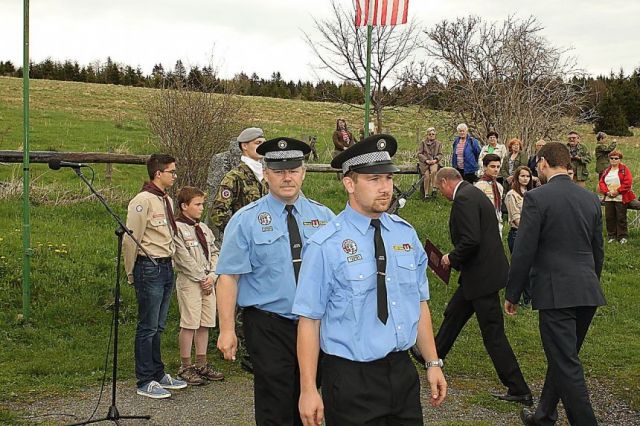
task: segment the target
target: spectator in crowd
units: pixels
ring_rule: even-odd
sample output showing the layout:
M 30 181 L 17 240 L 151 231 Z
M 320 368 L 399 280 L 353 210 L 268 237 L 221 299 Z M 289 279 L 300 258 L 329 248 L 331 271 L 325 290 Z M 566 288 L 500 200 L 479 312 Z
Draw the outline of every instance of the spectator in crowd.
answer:
M 436 132 L 435 128 L 431 127 L 427 130 L 426 138 L 420 142 L 417 153 L 418 159 L 418 164 L 420 172 L 424 176 L 423 185 L 424 199 L 437 196 L 433 184 L 433 179 L 439 167 L 439 163 L 443 156 L 442 151 L 442 144 L 436 138 Z
M 336 122 L 336 129 L 333 133 L 332 138 L 334 146 L 334 149 L 332 157 L 336 156 L 343 151 L 347 149 L 356 143 L 356 141 L 352 133 L 348 129 L 346 121 L 342 118 L 339 118 Z
M 496 180 L 500 172 L 501 162 L 497 154 L 487 154 L 483 159 L 484 174 L 474 185 L 481 190 L 489 199 L 493 205 L 495 210 L 498 223 L 499 233 L 500 237 L 502 234 L 502 202 L 504 191 L 503 186 Z
M 468 133 L 468 126 L 462 123 L 457 126 L 458 135 L 453 141 L 452 166 L 462 175 L 464 180 L 470 183 L 475 183 L 478 178 L 476 174 L 479 168 L 478 163 L 478 159 L 481 149 L 478 140 L 472 137 Z
M 176 290 L 180 313 L 180 327 L 179 340 L 181 364 L 177 377 L 191 385 L 200 385 L 224 379 L 224 374 L 215 371 L 207 361 L 207 353 L 209 329 L 216 326 L 216 301 L 214 285 L 218 278 L 214 271 L 218 256 L 218 251 L 213 233 L 206 224 L 200 222 L 204 207 L 205 193 L 196 187 L 185 186 L 179 192 L 177 198 L 179 213 L 176 218 L 177 232 L 174 240 L 176 248 L 174 263 L 177 274 Z M 191 353 L 195 342 L 196 363 L 192 362 Z
M 596 159 L 595 170 L 599 178 L 601 178 L 602 174 L 606 168 L 610 166 L 609 153 L 615 149 L 617 145 L 617 141 L 613 140 L 609 145 L 606 141 L 608 135 L 604 132 L 598 132 L 596 136 L 596 140 L 597 142 L 595 150 L 595 157 Z
M 586 147 L 580 143 L 580 135 L 574 131 L 568 133 L 568 143 L 567 145 L 570 153 L 571 163 L 574 173 L 574 180 L 580 187 L 585 187 L 589 174 L 587 166 L 591 159 L 591 157 Z
M 622 245 L 627 242 L 628 233 L 627 218 L 627 209 L 630 204 L 632 208 L 640 204 L 632 190 L 633 177 L 630 170 L 625 164 L 621 162 L 623 155 L 621 151 L 617 150 L 612 150 L 608 155 L 610 165 L 602 172 L 599 182 L 599 191 L 604 195 L 603 199 L 605 207 L 605 216 L 608 239 L 609 244 L 618 240 Z
M 525 153 L 523 150 L 523 143 L 517 138 L 513 138 L 507 143 L 508 155 L 503 158 L 500 174 L 504 188 L 508 191 L 512 182 L 514 171 L 519 167 L 527 164 L 527 158 Z
M 534 145 L 534 149 L 535 149 L 534 153 L 528 159 L 527 165 L 531 172 L 533 178 L 537 179 L 533 179 L 539 182 L 538 178 L 537 164 L 539 160 L 538 155 L 539 150 L 546 144 L 546 140 L 540 139 Z
M 498 142 L 498 133 L 494 131 L 489 131 L 487 134 L 487 143 L 481 149 L 478 160 L 478 164 L 482 165 L 482 161 L 485 155 L 490 154 L 495 154 L 499 156 L 501 160 L 507 155 L 507 147 L 503 144 Z M 482 166 L 479 172 L 480 177 L 484 172 Z
M 531 170 L 526 166 L 520 166 L 514 171 L 511 189 L 507 193 L 505 197 L 505 202 L 508 213 L 508 220 L 510 227 L 507 240 L 510 253 L 513 253 L 514 246 L 522 210 L 524 195 L 527 191 L 533 189 L 533 182 Z M 530 286 L 525 286 L 523 293 L 523 306 L 529 306 L 531 299 Z

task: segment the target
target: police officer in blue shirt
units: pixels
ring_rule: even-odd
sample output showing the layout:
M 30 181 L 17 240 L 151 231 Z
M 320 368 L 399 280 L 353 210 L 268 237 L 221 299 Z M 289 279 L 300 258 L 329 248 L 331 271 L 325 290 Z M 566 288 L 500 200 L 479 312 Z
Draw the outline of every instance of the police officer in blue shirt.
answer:
M 304 425 L 320 425 L 324 417 L 327 425 L 423 425 L 419 377 L 407 351 L 416 342 L 427 358 L 427 377 L 431 387 L 431 404 L 437 406 L 444 400 L 447 386 L 436 351 L 428 303 L 429 293 L 426 275 L 427 258 L 415 230 L 401 218 L 387 213 L 393 190 L 393 173 L 400 170 L 390 161 L 398 146 L 393 136 L 381 134 L 369 137 L 336 157 L 330 164 L 344 173 L 343 183 L 348 195 L 348 205 L 340 214 L 308 241 L 303 254 L 304 259 L 292 312 L 300 316 L 298 331 L 298 355 L 301 379 L 300 411 Z M 322 399 L 315 386 L 319 349 L 326 353 L 322 360 Z
M 298 407 L 300 387 L 296 350 L 298 316 L 292 313 L 292 306 L 302 259 L 301 254 L 303 243 L 335 216 L 328 208 L 305 197 L 300 190 L 305 176 L 304 155 L 310 152 L 309 146 L 298 140 L 281 137 L 264 142 L 256 151 L 264 157 L 264 176 L 269 187 L 269 194 L 237 211 L 227 225 L 216 270 L 219 277 L 216 290 L 220 325 L 220 333 L 217 345 L 227 360 L 235 360 L 237 341 L 234 325 L 236 303 L 244 309 L 243 325 L 247 348 L 253 362 L 254 372 L 254 398 L 256 425 L 301 425 Z

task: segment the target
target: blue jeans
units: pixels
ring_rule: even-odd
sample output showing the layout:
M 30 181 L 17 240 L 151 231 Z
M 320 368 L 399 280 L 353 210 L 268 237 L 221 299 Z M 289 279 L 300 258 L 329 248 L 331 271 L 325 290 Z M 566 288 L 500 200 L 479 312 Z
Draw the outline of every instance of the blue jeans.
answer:
M 155 267 L 151 261 L 137 258 L 134 268 L 134 282 L 138 305 L 138 320 L 135 338 L 135 369 L 138 387 L 143 386 L 154 380 L 159 382 L 164 376 L 164 365 L 161 359 L 160 343 L 161 335 L 164 330 L 174 284 L 172 262 L 160 263 Z

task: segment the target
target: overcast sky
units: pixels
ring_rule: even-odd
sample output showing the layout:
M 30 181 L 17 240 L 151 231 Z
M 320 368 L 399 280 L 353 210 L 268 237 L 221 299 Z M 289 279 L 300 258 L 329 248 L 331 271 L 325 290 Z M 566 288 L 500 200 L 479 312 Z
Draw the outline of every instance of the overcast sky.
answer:
M 74 59 L 83 65 L 110 56 L 117 62 L 141 67 L 148 74 L 155 63 L 161 62 L 166 69 L 171 69 L 179 57 L 187 65 L 207 65 L 211 56 L 224 77 L 243 71 L 248 74 L 255 72 L 265 78 L 278 69 L 285 79 L 316 79 L 313 70 L 314 58 L 301 36 L 303 29 L 312 31 L 313 17 L 326 17 L 330 11 L 329 0 L 114 0 L 105 1 L 84 0 L 30 0 L 31 59 L 38 62 L 48 57 L 57 60 Z M 508 0 L 451 0 L 443 1 L 409 0 L 409 14 L 429 27 L 441 20 L 474 14 L 493 21 L 512 15 L 519 17 L 536 16 L 545 28 L 543 33 L 553 45 L 572 48 L 579 66 L 594 75 L 624 68 L 627 74 L 640 65 L 640 0 L 539 0 L 527 2 Z M 22 0 L 0 0 L 0 60 L 11 60 L 17 65 L 22 64 Z M 354 0 L 337 0 L 348 7 Z

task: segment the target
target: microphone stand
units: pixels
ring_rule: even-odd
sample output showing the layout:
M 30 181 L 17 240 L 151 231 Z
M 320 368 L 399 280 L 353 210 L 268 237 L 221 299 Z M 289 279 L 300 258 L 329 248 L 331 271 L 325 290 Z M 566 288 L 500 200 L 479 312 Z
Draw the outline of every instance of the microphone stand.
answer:
M 112 379 L 112 388 L 111 403 L 106 417 L 95 419 L 89 419 L 83 422 L 73 424 L 68 426 L 84 425 L 104 421 L 111 421 L 118 425 L 120 419 L 139 419 L 150 420 L 150 415 L 144 415 L 140 416 L 134 415 L 121 416 L 116 405 L 116 384 L 118 364 L 118 348 L 120 297 L 120 278 L 121 262 L 123 239 L 125 233 L 131 238 L 142 252 L 157 266 L 157 263 L 141 245 L 141 243 L 133 236 L 132 231 L 127 228 L 120 218 L 110 207 L 102 195 L 96 191 L 92 184 L 83 174 L 80 167 L 73 167 L 74 171 L 80 179 L 84 182 L 105 208 L 111 217 L 117 222 L 118 226 L 115 232 L 118 239 L 116 266 L 116 277 L 114 291 L 114 301 L 113 324 L 114 329 L 113 352 Z

